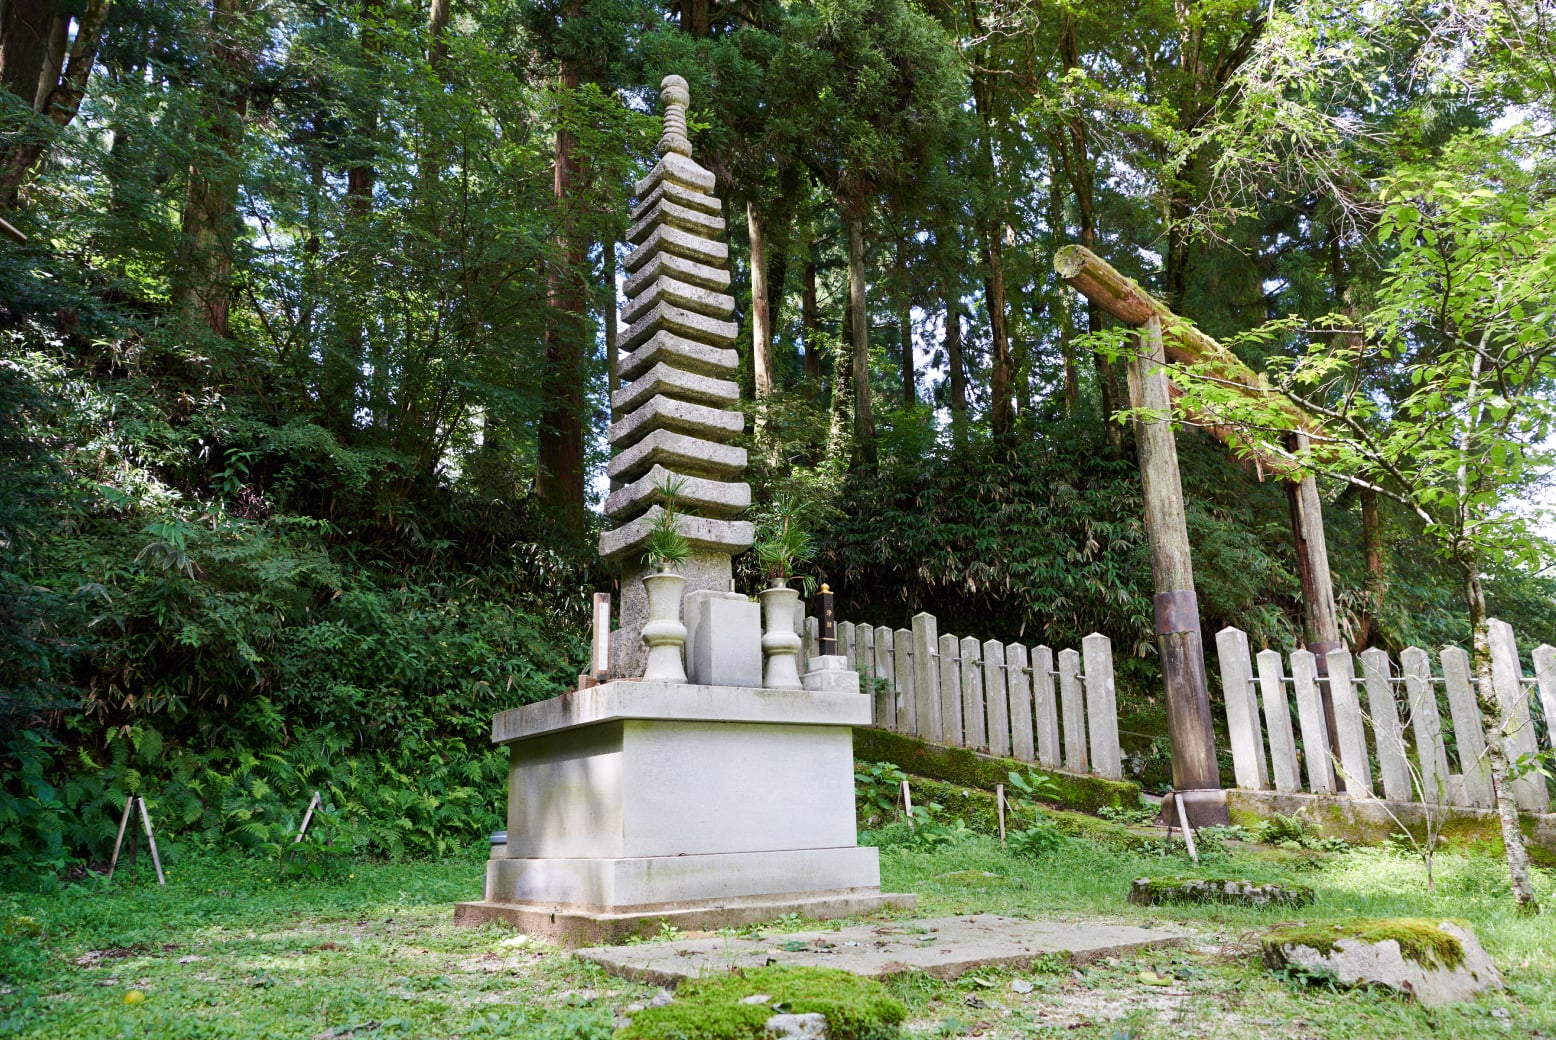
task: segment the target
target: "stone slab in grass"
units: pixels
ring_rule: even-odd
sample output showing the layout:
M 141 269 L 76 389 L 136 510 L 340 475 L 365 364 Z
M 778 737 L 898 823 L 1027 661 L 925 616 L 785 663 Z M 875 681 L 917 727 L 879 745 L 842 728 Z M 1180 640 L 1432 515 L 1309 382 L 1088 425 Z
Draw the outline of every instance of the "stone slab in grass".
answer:
M 1343 986 L 1376 986 L 1400 992 L 1430 1007 L 1474 998 L 1479 992 L 1504 986 L 1500 974 L 1467 924 L 1403 918 L 1374 920 L 1360 919 L 1318 925 L 1286 927 L 1269 932 L 1262 941 L 1264 960 L 1274 970 L 1298 968 L 1318 978 L 1331 979 Z
M 1139 905 L 1198 904 L 1224 904 L 1248 906 L 1301 906 L 1313 901 L 1313 890 L 1307 886 L 1256 882 L 1244 879 L 1220 879 L 1177 876 L 1161 878 L 1142 877 L 1134 880 L 1128 897 L 1130 902 Z
M 1173 927 L 1147 927 L 1076 921 L 1029 920 L 989 914 L 966 916 L 863 924 L 835 930 L 823 929 L 762 936 L 758 939 L 723 937 L 584 949 L 575 954 L 628 978 L 659 985 L 673 985 L 685 979 L 769 966 L 812 966 L 838 968 L 866 977 L 883 977 L 916 970 L 949 980 L 983 965 L 1026 968 L 1039 959 L 1059 954 L 1077 963 L 1185 942 L 1190 933 Z

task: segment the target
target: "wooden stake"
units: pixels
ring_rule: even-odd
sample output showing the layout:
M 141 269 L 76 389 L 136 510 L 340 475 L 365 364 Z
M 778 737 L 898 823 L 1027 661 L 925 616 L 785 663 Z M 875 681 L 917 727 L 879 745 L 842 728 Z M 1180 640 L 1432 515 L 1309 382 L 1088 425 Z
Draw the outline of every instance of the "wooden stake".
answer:
M 1004 845 L 1006 838 L 1006 807 L 1005 790 L 1003 784 L 996 784 L 996 793 L 1000 841 Z
M 610 623 L 611 601 L 609 593 L 595 593 L 593 599 L 592 677 L 599 683 L 610 681 Z
M 1188 818 L 1182 797 L 1176 794 L 1172 795 L 1183 832 L 1187 848 L 1193 862 L 1199 863 L 1193 830 Z
M 112 879 L 120 853 L 121 847 L 131 815 L 135 800 L 134 796 L 127 796 L 125 807 L 121 817 L 110 863 L 110 867 L 107 877 L 108 881 Z
M 901 782 L 901 794 L 906 817 L 911 829 L 916 829 L 912 813 L 912 807 L 910 790 L 908 781 L 904 778 Z
M 165 876 L 160 863 L 160 859 L 153 831 L 152 825 L 144 798 L 137 796 L 136 801 L 139 807 L 140 814 L 149 845 L 157 876 L 159 885 L 165 885 Z
M 294 840 L 294 844 L 302 841 L 310 824 L 314 810 L 322 805 L 319 791 L 314 791 L 308 805 L 298 834 Z

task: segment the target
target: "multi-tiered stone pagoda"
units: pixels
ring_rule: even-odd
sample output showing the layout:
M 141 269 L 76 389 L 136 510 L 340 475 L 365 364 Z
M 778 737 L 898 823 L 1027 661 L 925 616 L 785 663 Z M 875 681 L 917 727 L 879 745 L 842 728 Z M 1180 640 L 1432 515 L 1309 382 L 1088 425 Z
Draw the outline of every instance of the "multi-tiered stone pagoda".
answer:
M 626 386 L 612 393 L 613 422 L 609 431 L 613 457 L 607 469 L 613 488 L 604 512 L 617 526 L 601 537 L 601 556 L 621 566 L 621 624 L 612 641 L 612 675 L 641 676 L 646 655 L 640 636 L 646 616 L 644 544 L 660 511 L 666 482 L 679 478 L 679 528 L 691 544 L 694 555 L 680 566 L 689 598 L 698 592 L 726 593 L 730 588 L 732 555 L 751 547 L 754 532 L 751 522 L 733 519 L 750 505 L 750 487 L 741 480 L 748 457 L 745 449 L 729 443 L 743 431 L 736 371 L 734 300 L 729 294 L 729 247 L 721 240 L 725 227 L 712 173 L 695 163 L 686 129 L 687 83 L 673 74 L 662 81 L 660 96 L 665 105 L 665 129 L 656 149 L 661 159 L 639 184 L 628 241 L 636 247 L 627 259 L 624 355 L 619 369 Z

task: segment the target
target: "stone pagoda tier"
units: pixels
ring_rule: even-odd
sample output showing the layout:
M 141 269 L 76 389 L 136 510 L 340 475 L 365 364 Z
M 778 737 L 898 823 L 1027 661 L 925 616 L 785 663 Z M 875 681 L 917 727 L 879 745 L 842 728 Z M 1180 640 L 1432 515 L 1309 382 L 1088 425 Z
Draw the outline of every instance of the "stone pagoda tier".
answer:
M 741 480 L 747 461 L 747 450 L 731 443 L 745 429 L 735 374 L 738 362 L 727 244 L 721 240 L 725 227 L 712 173 L 694 162 L 686 129 L 687 83 L 675 74 L 663 79 L 660 96 L 666 107 L 657 165 L 636 187 L 637 199 L 627 240 L 635 247 L 626 260 L 623 355 L 619 368 L 624 387 L 612 389 L 611 459 L 607 471 L 613 489 L 604 511 L 615 527 L 600 537 L 600 555 L 621 568 L 621 623 L 612 640 L 611 671 L 618 678 L 642 675 L 647 657 L 640 635 L 648 613 L 642 579 L 649 571 L 642 558 L 649 532 L 662 510 L 662 489 L 669 480 L 684 480 L 677 501 L 681 529 L 694 554 L 678 568 L 687 581 L 685 592 L 725 593 L 731 587 L 731 556 L 750 547 L 754 534 L 751 522 L 733 519 L 751 504 L 750 486 Z

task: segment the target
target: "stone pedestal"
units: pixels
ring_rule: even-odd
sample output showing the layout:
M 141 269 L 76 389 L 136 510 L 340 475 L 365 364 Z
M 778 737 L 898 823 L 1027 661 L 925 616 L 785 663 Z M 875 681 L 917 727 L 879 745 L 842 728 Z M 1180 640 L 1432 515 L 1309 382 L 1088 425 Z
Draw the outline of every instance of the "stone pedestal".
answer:
M 700 928 L 797 912 L 823 917 L 912 904 L 913 897 L 881 894 L 876 850 L 856 846 L 851 726 L 869 724 L 869 699 L 853 694 L 615 681 L 500 714 L 493 721 L 493 740 L 511 751 L 507 844 L 488 861 L 484 902 L 460 905 L 456 918 L 469 924 L 498 917 L 565 942 L 592 941 L 656 929 L 660 920 L 697 921 Z
M 858 695 L 860 691 L 860 681 L 858 672 L 848 666 L 846 657 L 842 655 L 821 655 L 809 659 L 809 671 L 801 678 L 805 690 L 820 693 L 832 693 Z

